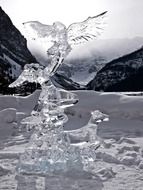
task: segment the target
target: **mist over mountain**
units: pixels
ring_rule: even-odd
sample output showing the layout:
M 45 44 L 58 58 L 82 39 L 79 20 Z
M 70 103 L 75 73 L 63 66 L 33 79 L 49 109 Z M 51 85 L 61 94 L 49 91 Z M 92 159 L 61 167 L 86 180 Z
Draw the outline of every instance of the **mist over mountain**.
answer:
M 90 43 L 91 47 L 89 47 L 92 54 L 96 56 L 99 55 L 105 55 L 103 56 L 107 59 L 106 60 L 110 61 L 114 59 L 118 58 L 122 56 L 133 52 L 139 49 L 143 46 L 143 37 L 134 37 L 136 38 L 132 38 L 114 39 L 96 39 L 98 40 L 94 42 L 96 43 Z

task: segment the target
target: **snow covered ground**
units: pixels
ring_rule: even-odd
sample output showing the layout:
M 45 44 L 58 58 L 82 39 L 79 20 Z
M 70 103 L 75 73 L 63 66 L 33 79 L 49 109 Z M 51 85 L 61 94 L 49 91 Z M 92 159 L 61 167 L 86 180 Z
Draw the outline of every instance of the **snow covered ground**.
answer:
M 143 96 L 133 96 L 120 93 L 106 93 L 90 91 L 75 91 L 79 98 L 79 102 L 74 106 L 65 110 L 69 117 L 69 121 L 65 124 L 65 130 L 80 128 L 88 122 L 90 116 L 90 112 L 97 109 L 104 113 L 109 115 L 110 121 L 101 123 L 98 128 L 98 135 L 103 138 L 104 144 L 96 151 L 97 159 L 93 167 L 93 170 L 96 176 L 94 180 L 85 179 L 81 179 L 81 190 L 142 190 L 143 188 L 143 109 Z M 36 103 L 37 102 L 40 91 L 36 91 L 34 94 L 27 97 L 5 96 L 0 96 L 0 190 L 66 190 L 70 188 L 74 190 L 77 190 L 76 184 L 74 180 L 72 181 L 67 178 L 61 179 L 60 180 L 63 180 L 63 187 L 58 186 L 60 183 L 59 179 L 48 179 L 41 176 L 20 176 L 16 174 L 15 169 L 18 159 L 20 153 L 24 151 L 24 148 L 27 144 L 29 136 L 24 132 L 19 132 L 20 120 L 30 114 Z

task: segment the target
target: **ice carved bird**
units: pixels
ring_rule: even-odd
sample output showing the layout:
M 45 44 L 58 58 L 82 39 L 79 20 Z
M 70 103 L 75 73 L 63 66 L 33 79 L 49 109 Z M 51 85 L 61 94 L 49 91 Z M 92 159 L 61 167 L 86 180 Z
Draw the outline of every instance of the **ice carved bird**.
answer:
M 78 142 L 80 144 L 82 142 L 88 142 L 93 143 L 100 139 L 101 138 L 97 136 L 97 132 L 98 124 L 104 121 L 109 121 L 109 116 L 106 114 L 104 114 L 98 110 L 94 110 L 96 111 L 91 112 L 91 116 L 87 124 L 84 126 L 78 129 L 74 130 L 65 131 L 65 133 L 67 133 L 70 139 L 71 143 L 77 144 L 78 146 Z
M 45 76 L 45 80 L 43 80 L 43 82 L 48 81 L 50 76 L 52 76 L 63 62 L 66 57 L 74 47 L 74 46 L 85 43 L 88 41 L 92 41 L 93 40 L 98 36 L 99 36 L 101 32 L 103 29 L 104 19 L 106 15 L 107 11 L 93 17 L 89 17 L 85 20 L 83 22 L 79 22 L 71 24 L 67 29 L 66 26 L 60 22 L 54 22 L 53 25 L 46 25 L 41 23 L 37 21 L 31 21 L 23 23 L 23 24 L 29 35 L 33 40 L 40 40 L 44 42 L 45 43 L 52 43 L 53 45 L 48 49 L 47 50 L 47 55 L 51 60 L 51 62 L 44 68 L 43 72 Z M 14 87 L 19 86 L 24 82 L 26 81 L 30 82 L 28 76 L 28 72 L 32 71 L 34 79 L 35 81 L 35 75 L 36 75 L 38 79 L 37 71 L 36 70 L 34 75 L 34 70 L 33 65 L 29 66 L 29 70 L 23 71 L 25 73 L 22 73 L 16 81 L 10 85 L 10 87 Z M 22 79 L 21 81 L 21 76 L 22 74 Z M 25 76 L 25 80 L 24 79 Z

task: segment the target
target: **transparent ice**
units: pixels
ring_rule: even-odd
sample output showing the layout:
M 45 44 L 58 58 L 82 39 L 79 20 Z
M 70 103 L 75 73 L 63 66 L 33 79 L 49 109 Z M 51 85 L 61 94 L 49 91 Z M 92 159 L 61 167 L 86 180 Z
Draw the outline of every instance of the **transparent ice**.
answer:
M 80 23 L 74 23 L 67 28 L 62 23 L 58 22 L 53 23 L 53 25 L 45 25 L 35 21 L 24 23 L 25 28 L 29 31 L 29 33 L 34 40 L 40 40 L 44 43 L 52 42 L 53 45 L 47 50 L 47 55 L 50 61 L 46 66 L 42 66 L 42 64 L 34 63 L 26 64 L 23 71 L 16 81 L 11 84 L 10 87 L 16 87 L 21 85 L 26 81 L 39 83 L 42 89 L 37 103 L 30 116 L 22 120 L 22 124 L 26 124 L 28 129 L 32 129 L 33 131 L 28 145 L 23 154 L 21 154 L 19 162 L 17 166 L 17 172 L 24 174 L 43 174 L 49 176 L 68 176 L 73 178 L 75 174 L 79 177 L 87 176 L 91 170 L 90 165 L 96 160 L 96 149 L 101 145 L 101 140 L 97 135 L 97 131 L 98 123 L 108 119 L 107 115 L 102 113 L 98 110 L 91 112 L 91 116 L 88 123 L 80 129 L 68 131 L 64 131 L 63 126 L 68 120 L 68 116 L 64 113 L 64 109 L 73 105 L 78 102 L 78 98 L 76 94 L 55 87 L 51 82 L 50 78 L 57 70 L 72 49 L 73 45 L 94 39 L 98 34 L 99 26 L 106 12 L 94 17 L 90 17 L 86 20 Z

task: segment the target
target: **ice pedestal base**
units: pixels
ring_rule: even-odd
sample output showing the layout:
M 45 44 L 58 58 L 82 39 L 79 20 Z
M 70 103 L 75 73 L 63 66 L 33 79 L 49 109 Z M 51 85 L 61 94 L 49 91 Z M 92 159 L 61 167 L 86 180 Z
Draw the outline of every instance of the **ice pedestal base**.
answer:
M 58 176 L 63 175 L 63 176 L 73 171 L 80 172 L 80 174 L 83 170 L 83 165 L 80 159 L 80 158 L 76 160 L 72 161 L 73 160 L 59 160 L 54 162 L 52 159 L 49 159 L 49 160 L 45 158 L 43 159 L 41 155 L 41 158 L 38 160 L 32 163 L 30 160 L 26 162 L 19 162 L 19 164 L 17 166 L 17 172 L 21 174 L 25 174 L 46 175 L 53 176 L 60 175 Z
M 17 184 L 17 190 L 58 190 L 98 190 L 102 190 L 103 186 L 101 179 L 98 176 L 94 175 L 94 176 L 86 172 L 82 173 L 83 174 L 75 172 L 74 172 L 70 174 L 70 177 L 64 176 L 37 176 L 27 175 L 29 176 L 24 175 L 20 175 L 16 176 Z
M 26 150 L 20 157 L 19 164 L 18 162 L 17 168 L 17 172 L 21 174 L 25 174 L 46 175 L 52 176 L 57 175 L 61 176 L 66 176 L 74 172 L 77 173 L 82 174 L 85 172 L 90 172 L 93 164 L 96 157 L 95 150 L 97 146 L 98 149 L 99 143 L 99 142 L 93 145 L 92 143 L 91 147 L 84 144 L 86 143 L 78 143 L 78 146 L 74 144 L 75 145 L 71 145 L 65 149 L 57 148 L 53 147 L 48 149 L 43 150 L 39 148 L 40 149 L 26 149 Z

